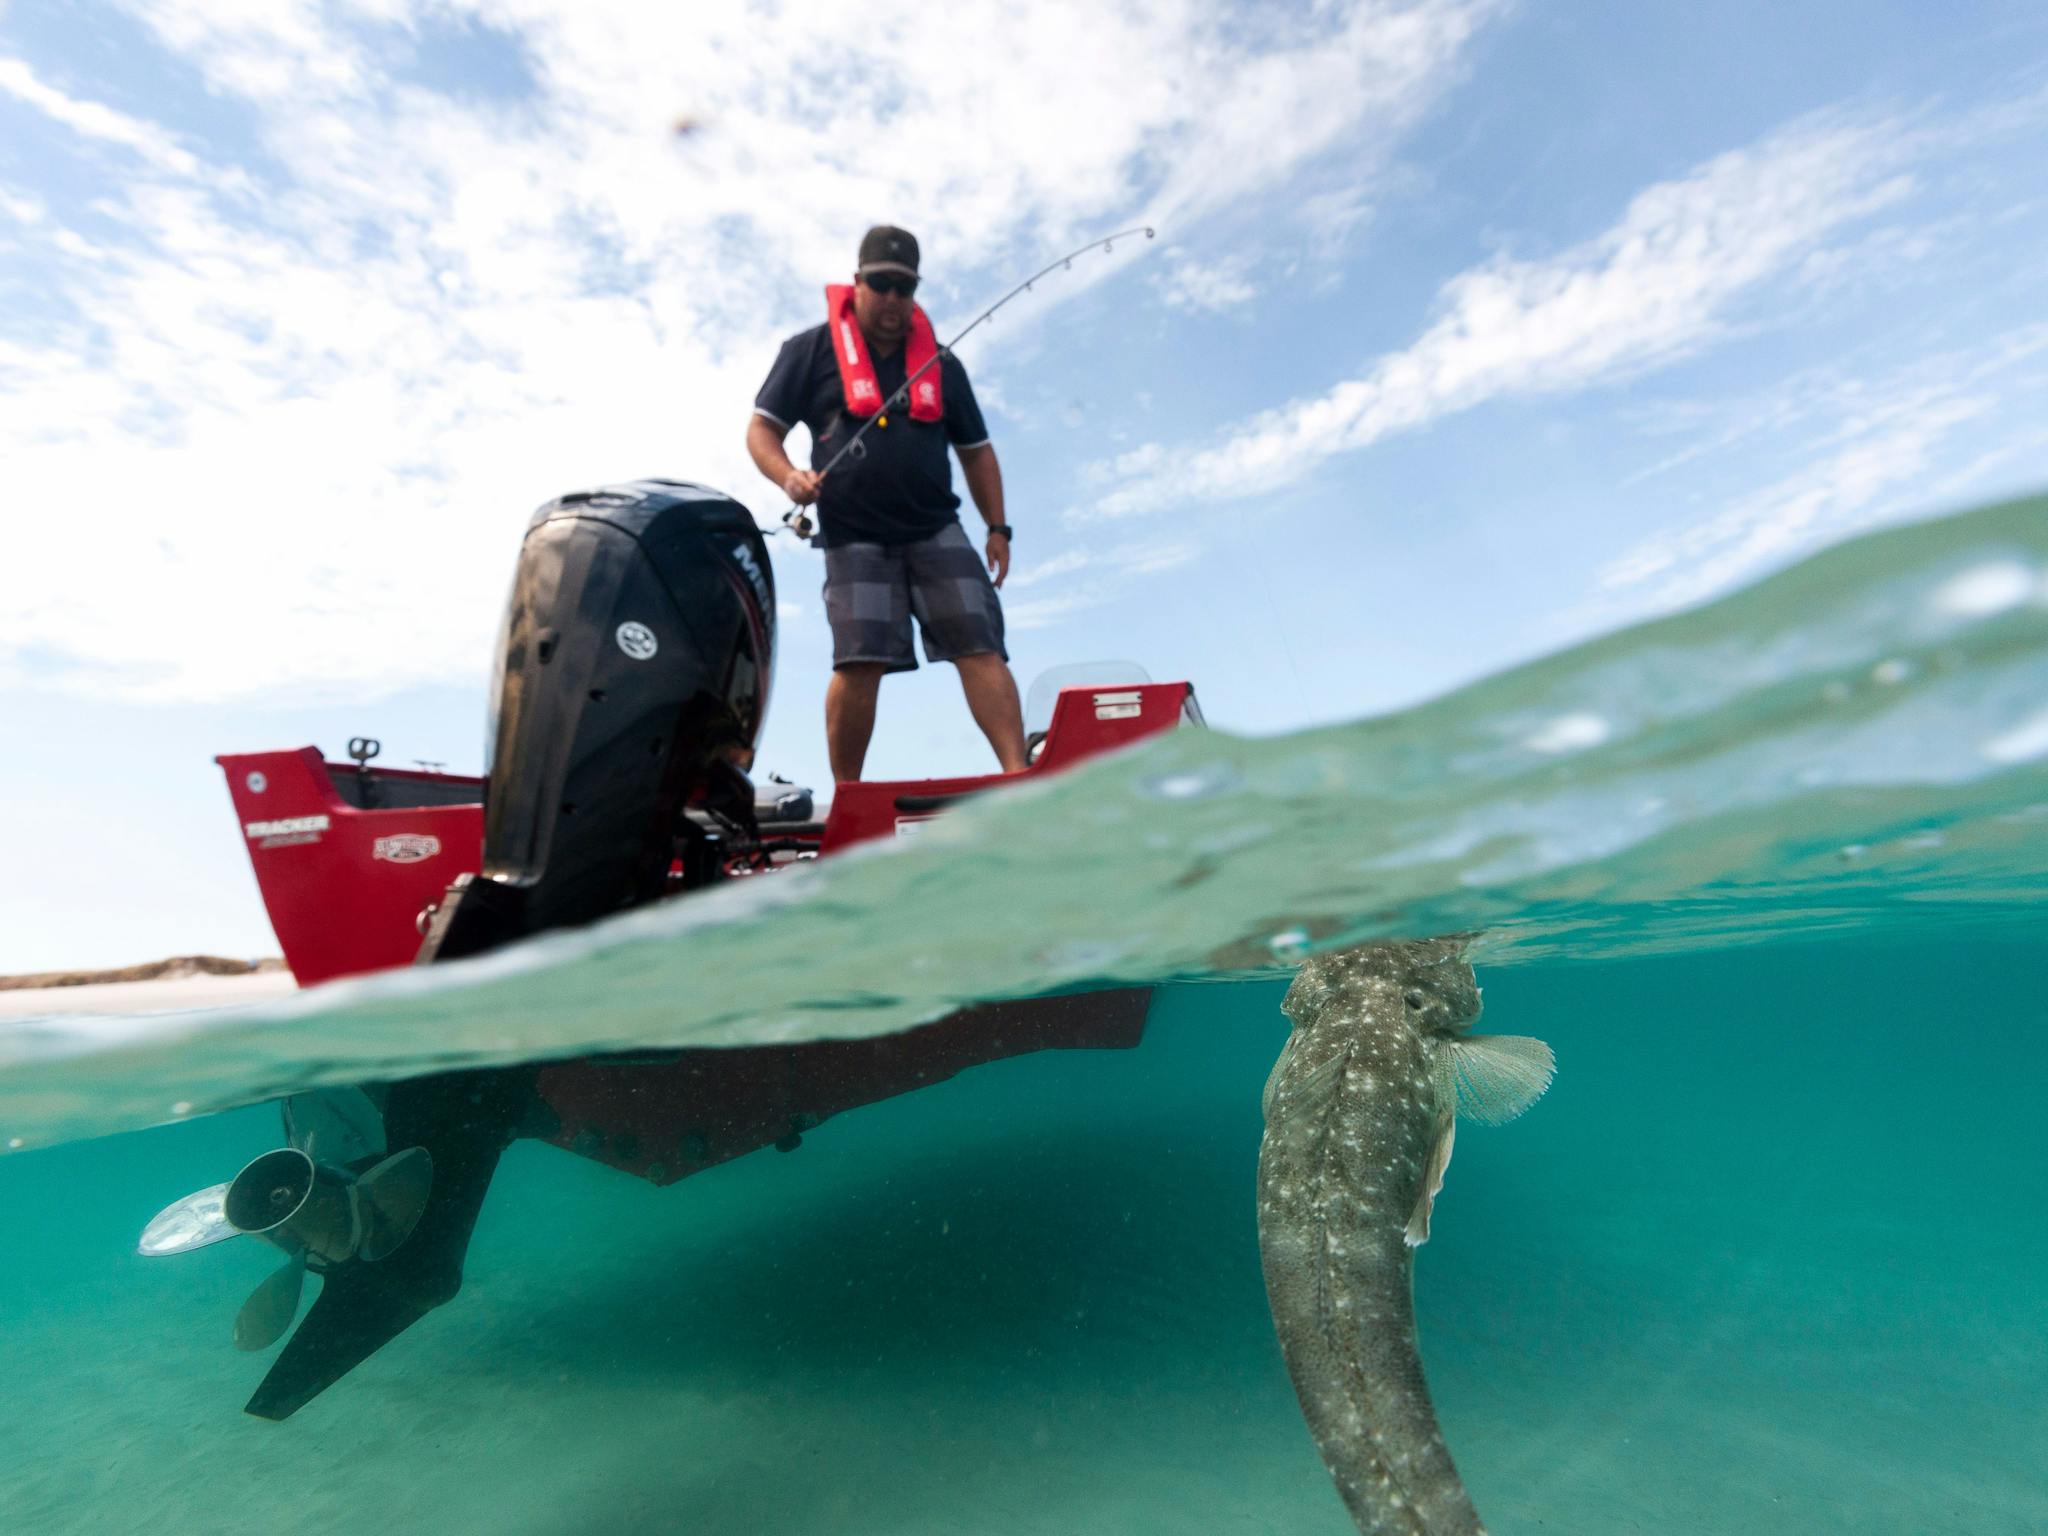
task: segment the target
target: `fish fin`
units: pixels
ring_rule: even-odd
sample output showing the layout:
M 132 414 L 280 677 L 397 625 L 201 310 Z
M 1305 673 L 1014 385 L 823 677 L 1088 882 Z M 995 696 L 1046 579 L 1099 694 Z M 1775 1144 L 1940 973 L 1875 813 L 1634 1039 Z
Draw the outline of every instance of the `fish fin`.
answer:
M 1281 1082 L 1290 1062 L 1297 1035 L 1290 1033 L 1274 1063 L 1262 1093 L 1262 1118 L 1268 1124 L 1272 1124 L 1277 1099 Z
M 1283 1057 L 1269 1085 L 1269 1095 L 1277 1109 L 1284 1094 L 1286 1114 L 1290 1121 L 1300 1124 L 1317 1124 L 1323 1121 L 1343 1080 L 1350 1055 L 1349 1049 L 1338 1050 L 1312 1067 L 1293 1076 L 1282 1086 L 1280 1081 L 1282 1068 L 1292 1068 L 1292 1048 Z
M 1554 1054 L 1545 1042 L 1531 1037 L 1500 1035 L 1472 1035 L 1453 1040 L 1450 1054 L 1455 1076 L 1456 1113 L 1486 1125 L 1501 1125 L 1524 1113 L 1549 1087 L 1555 1071 Z
M 1404 1233 L 1408 1247 L 1418 1247 L 1428 1241 L 1434 1200 L 1442 1188 L 1454 1146 L 1456 1117 L 1454 1113 L 1440 1112 L 1436 1121 L 1434 1141 L 1422 1177 L 1417 1201 Z

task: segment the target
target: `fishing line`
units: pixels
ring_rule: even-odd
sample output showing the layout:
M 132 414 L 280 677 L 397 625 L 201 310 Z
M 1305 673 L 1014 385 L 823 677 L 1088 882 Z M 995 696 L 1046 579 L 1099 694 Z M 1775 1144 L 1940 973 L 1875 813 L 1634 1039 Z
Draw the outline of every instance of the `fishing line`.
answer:
M 1248 559 L 1258 576 L 1267 601 L 1295 689 L 1298 707 L 1303 711 L 1303 725 L 1307 726 L 1309 714 L 1309 699 L 1288 633 L 1285 613 L 1276 602 L 1263 560 L 1258 556 L 1256 540 L 1245 548 Z
M 821 481 L 831 470 L 850 455 L 864 457 L 861 440 L 870 428 L 885 421 L 889 412 L 908 400 L 911 387 L 922 374 L 945 359 L 962 340 L 1015 298 L 1034 289 L 1036 283 L 1059 270 L 1071 270 L 1075 259 L 1099 248 L 1106 254 L 1113 251 L 1115 241 L 1141 234 L 1148 241 L 1156 236 L 1151 226 L 1138 226 L 1098 237 L 1051 263 L 1014 287 L 980 313 L 904 381 L 883 404 L 826 463 L 818 472 Z M 781 517 L 781 526 L 804 539 L 812 534 L 811 520 L 794 501 Z

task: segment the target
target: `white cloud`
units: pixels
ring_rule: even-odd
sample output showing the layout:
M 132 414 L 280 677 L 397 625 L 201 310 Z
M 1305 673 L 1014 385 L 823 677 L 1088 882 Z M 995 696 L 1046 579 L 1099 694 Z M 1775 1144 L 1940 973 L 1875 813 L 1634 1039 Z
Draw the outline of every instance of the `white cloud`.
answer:
M 1299 167 L 1344 142 L 1352 146 L 1355 169 L 1367 166 L 1387 149 L 1384 138 L 1352 141 L 1361 121 L 1389 130 L 1405 127 L 1421 113 L 1479 25 L 1504 7 L 1500 0 L 1465 0 L 1450 5 L 1398 2 L 1318 6 L 1305 14 L 1274 6 L 1236 12 L 1194 51 L 1155 75 L 1162 88 L 1186 90 L 1192 111 L 1180 126 L 1182 144 L 1150 209 L 1158 223 L 1185 223 L 1187 216 L 1226 205 L 1282 168 Z M 1247 24 L 1271 29 L 1262 36 L 1246 34 Z M 1121 58 L 1113 66 L 1120 77 L 1127 73 Z
M 197 66 L 212 87 L 224 94 L 269 103 L 328 101 L 360 96 L 373 78 L 351 33 L 326 23 L 319 0 L 126 0 L 125 6 L 165 44 Z M 370 5 L 357 2 L 348 6 L 362 19 L 404 22 L 410 9 L 404 5 Z
M 1580 388 L 1668 361 L 1704 344 L 1726 324 L 1736 301 L 1813 250 L 1823 238 L 1905 194 L 1899 138 L 1886 125 L 1825 118 L 1800 122 L 1753 147 L 1720 156 L 1683 177 L 1640 192 L 1614 227 L 1589 242 L 1547 260 L 1500 258 L 1455 276 L 1439 293 L 1437 318 L 1411 346 L 1381 358 L 1364 376 L 1269 411 L 1214 448 L 1180 454 L 1149 444 L 1103 467 L 1106 492 L 1071 515 L 1080 520 L 1122 517 L 1203 499 L 1220 500 L 1263 492 L 1297 479 L 1323 460 L 1499 396 Z M 1153 474 L 1159 463 L 1176 464 L 1170 485 Z
M 41 80 L 24 60 L 0 55 L 0 90 L 86 138 L 127 148 L 154 168 L 187 178 L 200 174 L 201 163 L 164 131 L 98 103 L 75 98 Z
M 1258 290 L 1249 277 L 1249 263 L 1240 259 L 1226 259 L 1207 264 L 1181 258 L 1170 267 L 1165 277 L 1154 284 L 1169 307 L 1192 311 L 1223 312 L 1240 307 L 1256 297 Z
M 1603 567 L 1596 584 L 1606 594 L 1626 593 L 1659 609 L 1694 602 L 1806 550 L 1905 511 L 1901 497 L 1922 508 L 1960 486 L 1951 482 L 1932 494 L 1927 479 L 1939 462 L 1939 453 L 1960 429 L 2022 398 L 2041 395 L 2048 381 L 2022 372 L 2025 363 L 2048 351 L 2048 324 L 2022 328 L 1971 354 L 1939 354 L 1881 379 L 1838 382 L 1826 393 L 1799 379 L 1762 408 L 1767 417 L 1804 420 L 1831 408 L 1828 428 L 1804 447 L 1800 467 L 1737 499 L 1705 520 L 1646 539 Z M 1724 436 L 1710 446 L 1723 449 L 1735 440 Z
M 1990 403 L 1985 397 L 1962 396 L 1920 401 L 1821 460 L 1743 498 L 1712 519 L 1674 536 L 1649 542 L 1614 561 L 1600 574 L 1599 585 L 1612 589 L 1656 581 L 1654 600 L 1659 607 L 1688 603 L 1732 584 L 1739 578 L 1838 532 L 1886 491 L 1925 472 L 1933 451 L 1955 427 L 1982 414 Z
M 45 206 L 37 199 L 21 195 L 0 187 L 0 213 L 17 223 L 23 225 L 40 223 L 46 214 Z
M 1011 630 L 1026 631 L 1049 628 L 1075 613 L 1098 605 L 1107 599 L 1101 592 L 1085 588 L 1076 588 L 1069 591 L 1016 601 L 1006 600 L 1004 604 L 1006 627 Z
M 1085 570 L 1091 562 L 1092 552 L 1082 549 L 1070 549 L 1018 570 L 1006 580 L 1005 592 L 1024 589 Z
M 1102 605 L 1116 598 L 1134 577 L 1168 571 L 1190 563 L 1201 555 L 1202 547 L 1188 540 L 1142 539 L 1109 546 L 1085 545 L 1067 550 L 1014 572 L 1005 583 L 1005 617 L 1011 628 L 1025 630 L 1048 627 L 1077 612 Z M 1020 600 L 1012 594 L 1052 583 L 1051 590 Z
M 1461 45 L 1492 5 L 1449 0 L 1237 12 L 1199 0 L 1126 10 L 1076 3 L 1019 8 L 987 0 L 871 17 L 854 29 L 824 0 L 773 9 L 367 0 L 127 0 L 158 41 L 254 123 L 262 155 L 223 173 L 202 139 L 83 100 L 14 60 L 0 86 L 70 130 L 133 152 L 100 189 L 90 229 L 23 225 L 18 241 L 90 242 L 93 260 L 60 259 L 26 334 L 0 311 L 0 448 L 11 505 L 54 509 L 20 522 L 0 582 L 0 670 L 52 686 L 178 698 L 360 691 L 479 672 L 526 511 L 549 493 L 647 473 L 688 473 L 780 510 L 739 446 L 747 406 L 780 336 L 812 319 L 820 284 L 848 268 L 852 235 L 879 217 L 911 224 L 926 242 L 934 310 L 963 309 L 1024 251 L 1054 250 L 1149 211 L 1183 231 L 1264 195 L 1309 159 L 1339 151 L 1369 168 L 1452 77 Z M 467 18 L 505 34 L 535 81 L 527 100 L 470 103 L 397 82 L 385 59 L 411 29 Z
M 1086 544 L 1064 550 L 1045 560 L 1030 565 L 1009 579 L 1005 588 L 1024 588 L 1079 572 L 1094 576 L 1149 574 L 1182 566 L 1202 554 L 1201 546 L 1186 540 L 1147 538 L 1106 546 Z

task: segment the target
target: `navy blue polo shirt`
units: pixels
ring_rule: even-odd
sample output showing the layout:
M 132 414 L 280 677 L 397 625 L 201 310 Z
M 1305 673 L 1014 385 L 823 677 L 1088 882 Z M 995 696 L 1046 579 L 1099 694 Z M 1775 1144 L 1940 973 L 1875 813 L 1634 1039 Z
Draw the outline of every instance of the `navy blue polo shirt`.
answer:
M 822 540 L 829 548 L 855 542 L 902 544 L 929 538 L 956 520 L 960 500 L 953 490 L 948 446 L 970 448 L 987 442 L 990 437 L 963 365 L 949 353 L 938 363 L 944 416 L 938 422 L 915 421 L 906 405 L 886 411 L 887 425 L 869 428 L 855 453 L 842 460 L 822 482 L 817 510 Z M 813 434 L 811 468 L 822 468 L 867 418 L 849 416 L 827 324 L 822 324 L 787 339 L 756 398 L 755 410 L 785 430 L 801 421 Z M 907 370 L 903 346 L 890 355 L 869 354 L 885 400 L 904 384 Z

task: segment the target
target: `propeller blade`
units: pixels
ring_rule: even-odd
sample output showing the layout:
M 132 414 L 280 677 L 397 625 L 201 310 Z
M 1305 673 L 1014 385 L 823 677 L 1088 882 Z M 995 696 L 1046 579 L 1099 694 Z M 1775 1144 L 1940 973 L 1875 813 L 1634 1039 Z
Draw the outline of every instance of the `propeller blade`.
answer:
M 432 1154 L 423 1146 L 413 1146 L 382 1161 L 362 1175 L 355 1186 L 363 1222 L 363 1236 L 357 1252 L 363 1261 L 379 1261 L 398 1249 L 411 1234 L 427 1204 L 433 1186 L 434 1168 Z
M 297 1315 L 303 1288 L 305 1269 L 303 1257 L 294 1259 L 261 1282 L 245 1301 L 234 1325 L 234 1342 L 238 1349 L 251 1352 L 266 1349 L 282 1337 Z
M 166 1207 L 151 1220 L 140 1237 L 137 1247 L 138 1254 L 152 1257 L 172 1255 L 196 1249 L 239 1235 L 224 1214 L 224 1203 L 230 1183 L 221 1183 L 196 1192 Z
M 287 1143 L 300 1148 L 317 1162 L 333 1166 L 352 1166 L 384 1155 L 386 1149 L 379 1108 L 362 1088 L 325 1088 L 287 1097 L 283 1112 Z

